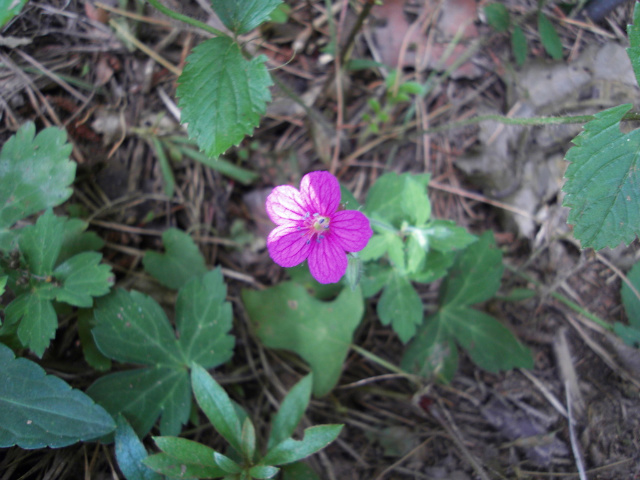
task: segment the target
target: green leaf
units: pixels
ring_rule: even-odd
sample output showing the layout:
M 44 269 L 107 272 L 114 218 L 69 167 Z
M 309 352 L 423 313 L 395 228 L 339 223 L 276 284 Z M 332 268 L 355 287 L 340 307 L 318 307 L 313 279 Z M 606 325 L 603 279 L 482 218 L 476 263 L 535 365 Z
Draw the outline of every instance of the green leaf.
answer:
M 93 310 L 87 309 L 80 309 L 78 312 L 78 321 L 77 325 L 78 333 L 81 343 L 85 359 L 90 366 L 95 369 L 101 371 L 106 371 L 110 370 L 112 364 L 111 360 L 102 354 L 98 349 L 92 336 L 91 331 L 95 325 L 93 314 Z
M 640 347 L 640 329 L 634 326 L 628 326 L 623 324 L 617 321 L 614 325 L 614 333 L 620 337 L 627 345 L 637 348 Z
M 293 351 L 302 357 L 310 366 L 313 373 L 313 394 L 319 396 L 325 395 L 334 387 L 338 380 L 351 343 L 354 330 L 359 324 L 364 312 L 363 298 L 360 290 L 343 289 L 336 299 L 330 302 L 322 302 L 313 297 L 301 286 L 291 282 L 284 282 L 275 287 L 260 291 L 243 290 L 242 298 L 257 335 L 266 347 Z
M 470 305 L 488 300 L 496 293 L 499 288 L 503 271 L 502 252 L 496 247 L 492 232 L 487 230 L 477 241 L 460 254 L 450 272 L 442 288 L 441 301 L 442 305 Z
M 218 384 L 206 370 L 199 365 L 195 364 L 192 368 L 191 376 L 193 392 L 198 404 L 219 434 L 238 452 L 242 451 L 242 433 L 240 420 L 237 415 L 234 406 L 225 390 Z
M 232 474 L 237 474 L 242 471 L 242 467 L 230 458 L 220 453 L 216 452 L 214 454 L 214 459 L 216 463 L 225 473 Z
M 162 238 L 166 253 L 163 254 L 148 250 L 143 257 L 143 265 L 146 271 L 167 288 L 178 289 L 185 285 L 191 279 L 207 272 L 205 261 L 197 246 L 189 235 L 178 229 L 170 228 L 163 233 Z
M 18 221 L 44 209 L 59 205 L 69 198 L 73 192 L 70 186 L 75 177 L 75 164 L 68 159 L 73 146 L 66 142 L 66 132 L 54 127 L 43 130 L 36 137 L 34 123 L 26 123 L 4 145 L 0 154 L 0 233 Z
M 0 0 L 0 28 L 7 24 L 13 17 L 19 14 L 25 4 L 26 4 L 27 0 Z
M 528 45 L 526 37 L 523 31 L 520 26 L 516 25 L 513 30 L 511 37 L 511 46 L 517 65 L 520 66 L 524 65 L 527 58 L 528 52 Z
M 385 265 L 381 265 L 378 263 L 373 263 L 366 266 L 361 282 L 362 293 L 365 298 L 369 298 L 377 294 L 388 282 L 390 277 L 394 273 L 390 266 Z
M 386 253 L 387 249 L 387 239 L 385 235 L 379 234 L 374 234 L 370 239 L 368 243 L 363 250 L 359 251 L 359 256 L 362 260 L 366 262 L 372 260 L 376 260 L 382 257 Z
M 290 438 L 285 440 L 269 450 L 265 456 L 261 461 L 262 464 L 271 465 L 279 465 L 296 462 L 305 458 L 315 453 L 324 448 L 336 439 L 342 430 L 343 425 L 322 425 L 311 427 L 304 430 L 304 438 L 300 441 Z
M 530 351 L 520 343 L 508 329 L 492 317 L 480 311 L 464 307 L 452 306 L 447 306 L 440 311 L 441 321 L 446 323 L 448 329 L 460 345 L 466 349 L 475 363 L 482 368 L 492 373 L 517 367 L 524 368 L 533 368 L 534 362 Z
M 484 6 L 484 12 L 486 17 L 487 23 L 497 31 L 503 33 L 509 29 L 510 23 L 510 15 L 508 9 L 504 5 L 497 3 L 492 3 Z
M 296 462 L 291 464 L 288 464 L 282 467 L 282 480 L 321 480 L 320 478 L 310 466 L 303 462 Z
M 94 231 L 86 232 L 89 223 L 76 218 L 70 218 L 65 222 L 64 229 L 64 233 L 62 245 L 56 261 L 57 265 L 80 253 L 99 250 L 104 246 L 104 242 Z
M 115 435 L 115 453 L 119 468 L 127 480 L 162 480 L 162 477 L 145 466 L 142 463 L 148 454 L 144 446 L 124 417 L 119 414 L 116 418 L 116 423 L 117 427 Z
M 182 425 L 188 421 L 191 404 L 191 399 L 189 377 L 185 368 L 181 369 L 164 366 L 132 370 L 113 373 L 100 378 L 89 387 L 87 393 L 110 413 L 115 416 L 121 413 L 125 416 L 139 437 L 144 437 L 150 430 L 161 414 L 160 432 L 164 435 L 177 435 L 180 431 Z
M 414 373 L 428 379 L 435 377 L 447 383 L 451 381 L 458 367 L 458 351 L 453 338 L 444 322 L 440 317 L 440 312 L 430 317 L 419 329 L 415 337 L 405 350 L 400 366 L 403 370 Z
M 635 4 L 633 16 L 633 24 L 627 26 L 627 31 L 630 45 L 627 49 L 627 53 L 630 59 L 635 75 L 638 84 L 640 84 L 640 2 L 636 2 Z
M 182 109 L 182 122 L 188 123 L 189 136 L 196 139 L 201 150 L 210 156 L 216 156 L 224 152 L 233 145 L 237 145 L 245 136 L 251 134 L 266 111 L 266 103 L 271 100 L 269 88 L 273 84 L 265 65 L 266 57 L 262 55 L 249 61 L 244 58 L 238 44 L 229 38 L 217 37 L 207 40 L 194 48 L 179 79 L 177 94 L 180 99 L 179 105 Z
M 309 403 L 311 394 L 312 384 L 312 374 L 309 374 L 297 383 L 290 391 L 284 399 L 279 410 L 275 416 L 272 422 L 271 432 L 268 441 L 267 448 L 269 449 L 290 437 L 299 423 Z
M 194 441 L 177 437 L 154 437 L 154 441 L 163 453 L 149 456 L 142 462 L 155 471 L 174 478 L 215 478 L 224 476 L 225 472 L 216 464 L 214 458 L 215 450 Z
M 256 465 L 249 470 L 249 474 L 251 478 L 262 479 L 269 479 L 273 477 L 278 473 L 280 469 L 276 467 L 270 466 Z
M 49 296 L 37 290 L 19 296 L 8 305 L 5 311 L 6 319 L 3 329 L 19 323 L 17 330 L 17 336 L 22 345 L 33 351 L 40 358 L 55 335 L 56 329 L 58 324 L 57 317 Z
M 430 250 L 427 255 L 424 264 L 423 270 L 409 275 L 408 277 L 411 281 L 421 283 L 430 283 L 445 276 L 454 262 L 456 255 L 451 252 L 442 252 L 435 250 Z
M 65 302 L 75 306 L 88 308 L 93 305 L 93 298 L 107 294 L 114 282 L 114 277 L 110 266 L 99 263 L 102 259 L 102 254 L 94 252 L 84 252 L 75 256 L 58 266 L 54 272 L 54 277 L 63 284 L 56 292 L 56 299 L 61 302 Z
M 424 224 L 429 218 L 431 214 L 431 205 L 424 185 L 416 179 L 411 176 L 404 176 L 404 185 L 401 203 L 405 219 L 408 219 L 413 222 L 413 225 L 420 226 Z
M 256 439 L 255 428 L 251 421 L 248 417 L 244 419 L 242 428 L 241 437 L 241 451 L 244 456 L 249 462 L 253 461 L 255 455 L 256 449 Z
M 236 34 L 243 34 L 248 32 L 268 20 L 272 11 L 283 2 L 280 0 L 211 0 L 212 6 L 216 14 L 229 30 L 233 31 Z
M 162 308 L 151 298 L 141 293 L 134 291 L 129 292 L 119 289 L 108 295 L 97 300 L 94 312 L 96 326 L 93 330 L 93 335 L 100 352 L 116 361 L 147 365 L 154 365 L 181 366 L 186 364 L 173 330 Z
M 406 271 L 405 256 L 405 246 L 401 238 L 397 234 L 390 232 L 385 232 L 384 234 L 387 245 L 387 250 L 391 264 L 398 273 L 404 275 Z
M 36 275 L 42 276 L 46 276 L 52 273 L 62 245 L 66 218 L 55 216 L 51 210 L 49 209 L 37 219 L 36 224 L 23 228 L 20 232 L 19 242 L 21 251 L 24 256 L 30 272 Z
M 627 104 L 606 110 L 595 115 L 595 119 L 586 124 L 582 133 L 572 140 L 575 145 L 568 152 L 565 159 L 570 162 L 565 174 L 566 181 L 563 190 L 566 194 L 563 206 L 571 208 L 567 223 L 574 225 L 574 236 L 580 241 L 583 248 L 591 247 L 598 250 L 607 246 L 612 248 L 623 242 L 628 245 L 635 239 L 640 229 L 640 187 L 637 174 L 640 156 L 640 130 L 634 130 L 624 135 L 620 130 L 620 121 L 632 106 Z
M 424 238 L 420 235 L 413 233 L 406 239 L 406 257 L 407 263 L 406 267 L 408 276 L 421 270 L 424 266 L 427 254 L 425 247 L 428 247 Z
M 622 284 L 621 293 L 623 304 L 628 318 L 631 325 L 640 328 L 640 300 L 624 281 Z M 634 265 L 627 275 L 627 278 L 634 287 L 638 290 L 640 290 L 640 262 Z
M 227 333 L 232 329 L 232 313 L 231 304 L 225 301 L 227 291 L 220 268 L 217 268 L 200 277 L 191 279 L 179 292 L 176 304 L 176 325 L 179 336 L 178 342 L 183 353 L 191 361 L 199 364 L 206 368 L 213 368 L 229 360 L 232 356 L 235 343 L 235 338 Z
M 462 249 L 466 247 L 477 240 L 476 236 L 470 233 L 464 228 L 456 225 L 455 222 L 448 220 L 442 220 L 438 219 L 431 222 L 425 227 L 419 230 L 423 235 L 427 237 L 427 243 L 430 249 L 434 249 L 443 252 L 447 252 Z
M 429 175 L 414 175 L 407 173 L 401 175 L 391 172 L 380 177 L 371 188 L 367 196 L 365 211 L 372 218 L 382 220 L 399 229 L 403 220 L 411 218 L 417 221 L 426 220 L 430 215 L 430 203 L 425 192 L 429 179 Z
M 538 13 L 538 29 L 541 41 L 548 54 L 555 60 L 559 60 L 563 58 L 563 49 L 561 41 L 555 28 L 548 18 L 540 11 Z
M 415 334 L 416 328 L 423 320 L 423 307 L 421 299 L 407 278 L 396 274 L 392 276 L 382 294 L 378 303 L 377 310 L 381 322 L 385 325 L 391 324 L 393 328 L 403 343 L 408 342 Z
M 15 359 L 12 350 L 0 343 L 0 412 L 2 412 L 2 423 L 0 427 L 0 449 L 16 445 L 26 449 L 41 448 L 47 446 L 55 448 L 62 447 L 80 441 L 93 440 L 115 430 L 115 425 L 112 418 L 81 391 L 73 389 L 66 383 L 55 376 L 47 375 L 43 369 L 32 361 L 22 358 Z

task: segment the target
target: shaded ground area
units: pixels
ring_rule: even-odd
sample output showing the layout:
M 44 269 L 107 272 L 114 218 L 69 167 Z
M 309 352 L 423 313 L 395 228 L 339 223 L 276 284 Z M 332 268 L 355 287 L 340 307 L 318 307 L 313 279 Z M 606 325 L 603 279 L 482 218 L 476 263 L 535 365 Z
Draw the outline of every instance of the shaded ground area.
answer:
M 215 373 L 224 385 L 234 385 L 232 393 L 265 431 L 270 411 L 305 368 L 292 355 L 263 349 L 252 334 L 240 299 L 240 288 L 260 288 L 283 281 L 285 273 L 269 259 L 264 242 L 270 227 L 264 211 L 264 199 L 274 185 L 297 182 L 309 170 L 330 168 L 360 201 L 383 171 L 431 173 L 430 196 L 435 217 L 451 219 L 475 233 L 493 229 L 508 266 L 500 297 L 484 306 L 534 351 L 535 369 L 494 375 L 479 370 L 465 357 L 453 382 L 444 386 L 427 380 L 419 387 L 354 353 L 349 356 L 338 388 L 326 398 L 313 400 L 307 416 L 308 423 L 343 423 L 347 426 L 337 442 L 309 461 L 323 479 L 414 478 L 418 479 L 575 478 L 582 462 L 590 479 L 640 479 L 640 356 L 558 297 L 562 296 L 608 322 L 626 321 L 620 298 L 620 270 L 626 271 L 637 258 L 638 244 L 611 252 L 581 252 L 572 239 L 561 204 L 562 158 L 579 127 L 523 128 L 488 122 L 451 129 L 446 127 L 480 114 L 497 113 L 516 117 L 586 113 L 639 98 L 629 66 L 604 61 L 619 58 L 632 8 L 631 2 L 615 9 L 597 26 L 552 4 L 544 9 L 556 25 L 564 47 L 564 61 L 549 61 L 535 27 L 536 1 L 514 0 L 504 2 L 519 20 L 531 48 L 524 68 L 515 68 L 508 34 L 495 33 L 478 15 L 486 1 L 452 0 L 441 2 L 389 1 L 374 7 L 362 30 L 352 37 L 363 3 L 334 2 L 331 23 L 324 2 L 291 2 L 288 22 L 270 24 L 246 37 L 248 48 L 268 56 L 273 75 L 305 103 L 305 110 L 279 87 L 257 132 L 223 158 L 256 174 L 245 180 L 208 168 L 177 148 L 187 135 L 177 120 L 176 78 L 191 48 L 205 38 L 200 32 L 167 19 L 138 2 L 92 2 L 70 1 L 31 2 L 2 32 L 0 51 L 0 136 L 4 141 L 26 120 L 67 128 L 79 170 L 73 198 L 66 207 L 76 209 L 107 242 L 103 254 L 118 275 L 119 285 L 148 293 L 165 305 L 174 305 L 174 294 L 154 283 L 140 268 L 144 250 L 161 248 L 160 235 L 167 227 L 178 227 L 192 234 L 210 265 L 223 265 L 234 310 L 237 347 L 233 361 Z M 118 474 L 111 446 L 89 444 L 52 451 L 4 450 L 0 455 L 0 478 L 115 478 Z M 350 58 L 400 66 L 405 79 L 431 85 L 425 97 L 389 105 L 385 83 L 389 69 L 368 67 L 335 73 L 335 59 L 324 53 L 335 29 Z M 84 363 L 73 322 L 65 322 L 41 364 L 83 390 L 98 376 Z M 373 300 L 353 342 L 397 365 L 404 345 L 377 320 Z M 206 1 L 182 2 L 167 0 L 166 5 L 221 28 Z M 176 191 L 169 199 L 157 157 L 159 143 L 169 153 Z M 187 427 L 184 435 L 215 447 L 219 441 L 205 425 Z M 423 286 L 420 293 L 427 308 L 437 301 L 438 283 Z M 516 301 L 508 298 L 515 288 L 536 288 L 538 296 Z M 376 98 L 388 116 L 376 116 L 368 101 Z

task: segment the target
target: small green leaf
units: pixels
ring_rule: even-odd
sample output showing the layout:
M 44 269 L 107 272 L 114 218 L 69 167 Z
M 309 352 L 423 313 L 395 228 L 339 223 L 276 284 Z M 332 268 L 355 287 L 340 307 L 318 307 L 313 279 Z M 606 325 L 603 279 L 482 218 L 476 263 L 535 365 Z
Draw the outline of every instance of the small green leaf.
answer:
M 220 155 L 233 145 L 237 145 L 245 136 L 251 134 L 266 111 L 266 103 L 272 99 L 268 87 L 273 84 L 265 65 L 266 57 L 261 55 L 249 61 L 244 58 L 238 44 L 229 38 L 217 37 L 205 41 L 194 48 L 178 81 L 177 95 L 180 99 L 179 105 L 182 109 L 182 122 L 188 123 L 189 136 L 196 139 L 201 150 L 210 156 Z
M 614 333 L 620 337 L 626 344 L 632 347 L 640 348 L 640 329 L 632 325 L 630 326 L 625 325 L 617 321 L 614 325 Z
M 528 52 L 528 45 L 526 37 L 523 31 L 520 26 L 516 25 L 513 30 L 511 37 L 511 46 L 517 65 L 520 66 L 524 65 L 527 58 Z
M 582 133 L 573 139 L 574 146 L 568 151 L 565 159 L 570 162 L 565 174 L 566 181 L 563 190 L 566 194 L 562 205 L 571 208 L 567 223 L 574 225 L 574 236 L 580 241 L 583 248 L 591 247 L 598 250 L 607 246 L 612 248 L 623 242 L 628 245 L 635 239 L 640 229 L 640 185 L 637 172 L 640 162 L 640 130 L 634 130 L 624 135 L 620 130 L 620 121 L 630 109 L 632 105 L 626 104 L 603 111 L 595 115 L 595 119 L 586 124 Z
M 538 29 L 541 41 L 548 54 L 555 60 L 559 60 L 563 58 L 563 47 L 559 36 L 555 28 L 548 18 L 540 11 L 538 13 Z
M 430 283 L 438 279 L 443 277 L 448 273 L 449 269 L 453 264 L 456 256 L 454 252 L 442 252 L 435 250 L 430 250 L 426 257 L 422 271 L 408 275 L 408 277 L 411 281 L 421 283 Z
M 322 425 L 311 427 L 304 430 L 304 438 L 300 441 L 290 438 L 285 440 L 269 450 L 260 463 L 268 465 L 281 465 L 298 461 L 303 459 L 319 451 L 324 448 L 336 439 L 342 430 L 343 425 Z
M 207 272 L 205 261 L 197 246 L 188 234 L 174 228 L 170 228 L 163 233 L 162 238 L 166 253 L 162 254 L 154 251 L 147 251 L 143 258 L 143 265 L 146 271 L 162 284 L 169 288 L 178 289 L 183 286 L 191 279 Z
M 49 209 L 37 219 L 36 224 L 23 228 L 20 232 L 20 238 L 19 240 L 20 248 L 24 256 L 30 272 L 40 276 L 46 276 L 52 273 L 62 245 L 66 219 L 66 217 L 58 217 Z
M 236 34 L 243 34 L 248 32 L 268 20 L 270 15 L 282 2 L 281 0 L 211 0 L 212 7 L 217 15 L 227 28 Z
M 447 383 L 451 381 L 458 367 L 458 351 L 453 338 L 446 325 L 442 320 L 438 312 L 427 319 L 405 351 L 400 365 L 403 370 L 414 373 L 428 379 L 434 377 Z
M 427 195 L 425 186 L 411 176 L 404 176 L 404 185 L 401 203 L 405 219 L 408 219 L 413 222 L 413 225 L 420 226 L 424 224 L 429 218 L 431 214 L 431 205 Z
M 406 267 L 408 275 L 419 272 L 424 266 L 427 254 L 425 247 L 428 248 L 424 237 L 414 232 L 406 239 L 406 255 L 407 263 Z
M 217 268 L 200 277 L 191 279 L 179 292 L 176 304 L 176 325 L 179 336 L 178 342 L 182 351 L 189 361 L 197 363 L 206 368 L 213 368 L 229 360 L 232 356 L 235 340 L 233 336 L 228 333 L 232 327 L 232 315 L 231 304 L 225 301 L 227 289 L 220 269 Z
M 640 2 L 636 2 L 635 4 L 633 16 L 633 24 L 627 26 L 627 30 L 630 45 L 627 49 L 627 53 L 630 59 L 635 75 L 638 84 L 640 84 Z
M 218 452 L 214 452 L 214 460 L 219 467 L 226 473 L 231 474 L 236 474 L 241 472 L 242 468 L 238 464 L 228 457 Z
M 3 330 L 19 322 L 17 329 L 17 336 L 22 345 L 33 351 L 38 357 L 42 357 L 43 353 L 49 345 L 51 339 L 55 337 L 56 328 L 58 327 L 57 316 L 53 307 L 50 296 L 46 295 L 43 296 L 41 291 L 37 290 L 22 295 L 18 297 L 9 304 L 5 310 L 6 320 Z
M 471 305 L 487 300 L 493 296 L 499 288 L 503 271 L 502 252 L 496 247 L 492 232 L 487 230 L 477 241 L 460 254 L 450 272 L 442 288 L 441 301 L 442 305 Z
M 313 373 L 313 393 L 318 396 L 326 395 L 337 383 L 352 340 L 353 332 L 359 324 L 364 312 L 362 295 L 359 288 L 353 291 L 345 287 L 333 302 L 322 302 L 313 297 L 300 285 L 290 282 L 284 282 L 275 287 L 260 291 L 243 290 L 242 298 L 257 335 L 266 347 L 293 351 L 307 361 Z
M 253 461 L 255 455 L 256 447 L 256 439 L 255 428 L 251 421 L 248 417 L 244 419 L 242 428 L 241 437 L 241 441 L 242 453 L 249 462 Z
M 530 351 L 520 343 L 508 329 L 492 317 L 480 311 L 464 307 L 448 306 L 440 311 L 441 320 L 446 323 L 448 329 L 456 339 L 459 344 L 466 349 L 475 363 L 482 368 L 488 371 L 493 372 L 515 368 L 533 368 L 534 362 Z
M 98 349 L 92 336 L 91 331 L 95 325 L 92 309 L 79 309 L 78 314 L 78 321 L 77 325 L 78 333 L 81 343 L 85 359 L 90 366 L 95 369 L 101 371 L 106 371 L 110 370 L 112 364 L 111 360 L 102 354 Z
M 123 371 L 107 375 L 100 378 L 89 387 L 87 394 L 114 416 L 122 413 L 127 419 L 139 437 L 145 437 L 161 414 L 160 431 L 163 435 L 177 435 L 189 417 L 191 401 L 189 377 L 186 369 L 182 369 L 160 366 L 158 367 Z
M 385 325 L 391 324 L 393 328 L 403 343 L 408 342 L 414 335 L 416 331 L 416 326 L 423 322 L 423 306 L 419 296 L 407 278 L 399 275 L 393 275 L 384 290 L 378 303 L 377 310 L 381 322 Z
M 406 271 L 405 256 L 405 245 L 402 240 L 397 234 L 390 232 L 385 232 L 384 234 L 387 245 L 387 250 L 391 264 L 398 273 L 404 275 Z
M 378 263 L 371 263 L 366 266 L 360 283 L 364 297 L 369 298 L 377 294 L 388 282 L 390 277 L 394 273 L 390 266 L 386 265 L 381 265 Z
M 628 318 L 631 325 L 640 328 L 640 300 L 624 281 L 622 284 L 621 293 L 623 304 Z M 640 290 L 640 262 L 634 265 L 627 275 L 627 278 L 634 287 L 638 290 Z
M 25 4 L 26 4 L 27 0 L 0 0 L 0 29 L 11 20 L 15 16 L 19 14 Z
M 147 458 L 148 454 L 144 446 L 124 417 L 119 414 L 116 418 L 116 423 L 117 427 L 115 435 L 115 452 L 118 465 L 127 480 L 162 480 L 161 476 L 143 465 L 143 460 Z
M 61 302 L 65 302 L 75 306 L 87 308 L 93 306 L 93 298 L 107 294 L 114 282 L 114 277 L 110 266 L 99 263 L 102 259 L 102 254 L 94 252 L 83 252 L 71 258 L 57 267 L 54 272 L 54 277 L 63 284 L 56 292 L 56 299 Z
M 269 479 L 273 477 L 278 473 L 280 469 L 276 467 L 270 466 L 256 465 L 249 470 L 249 474 L 251 478 L 262 479 Z
M 34 139 L 35 129 L 34 123 L 26 123 L 4 145 L 0 154 L 0 233 L 18 221 L 42 210 L 59 205 L 69 198 L 73 192 L 70 186 L 75 177 L 76 165 L 68 159 L 73 147 L 66 140 L 66 134 L 63 130 L 53 127 L 42 130 Z
M 104 246 L 104 242 L 94 231 L 87 232 L 88 223 L 76 218 L 71 218 L 66 221 L 64 228 L 64 235 L 62 245 L 56 263 L 59 264 L 80 253 L 99 250 Z
M 272 421 L 272 425 L 267 447 L 269 449 L 285 440 L 291 436 L 301 419 L 307 407 L 310 400 L 312 385 L 312 376 L 310 373 L 297 383 L 290 391 L 284 399 L 279 410 Z
M 0 427 L 0 449 L 16 445 L 26 449 L 32 449 L 46 447 L 59 448 L 76 442 L 96 439 L 115 430 L 115 425 L 112 418 L 81 391 L 73 389 L 66 383 L 55 376 L 47 375 L 43 369 L 35 363 L 27 359 L 21 358 L 16 359 L 12 351 L 4 345 L 0 344 L 0 410 L 2 414 L 2 423 Z
M 192 440 L 176 437 L 154 437 L 155 442 L 162 453 L 147 457 L 143 463 L 157 472 L 173 478 L 216 478 L 224 476 L 225 472 L 216 464 L 214 458 L 215 450 Z
M 233 405 L 229 397 L 225 391 L 211 376 L 206 370 L 199 365 L 195 364 L 192 368 L 191 376 L 193 392 L 200 407 L 211 422 L 218 433 L 227 440 L 236 451 L 242 451 L 242 437 L 241 424 Z
M 419 231 L 427 238 L 427 243 L 430 249 L 434 249 L 443 252 L 447 252 L 462 249 L 466 247 L 477 240 L 476 236 L 467 232 L 465 228 L 456 225 L 455 222 L 448 220 L 442 220 L 438 219 L 432 221 Z
M 401 222 L 404 218 L 404 212 L 402 206 L 403 191 L 405 183 L 404 179 L 396 173 L 392 172 L 380 177 L 369 190 L 366 201 L 365 212 L 370 218 L 383 220 L 396 227 L 399 228 Z M 377 225 L 373 224 L 374 230 Z
M 5 292 L 7 281 L 9 277 L 6 275 L 0 275 L 0 296 L 2 296 Z M 1 273 L 1 268 L 0 271 Z M 1 321 L 0 324 L 1 326 Z
M 484 11 L 487 21 L 487 23 L 497 31 L 503 33 L 509 29 L 510 23 L 510 15 L 508 9 L 502 4 L 496 3 L 492 3 L 484 6 Z
M 178 345 L 178 341 L 162 308 L 151 298 L 141 293 L 134 291 L 128 292 L 119 289 L 107 296 L 99 298 L 96 303 L 94 314 L 96 326 L 93 330 L 93 335 L 98 347 L 103 354 L 118 361 L 147 365 L 157 365 L 180 366 L 185 365 L 185 360 Z

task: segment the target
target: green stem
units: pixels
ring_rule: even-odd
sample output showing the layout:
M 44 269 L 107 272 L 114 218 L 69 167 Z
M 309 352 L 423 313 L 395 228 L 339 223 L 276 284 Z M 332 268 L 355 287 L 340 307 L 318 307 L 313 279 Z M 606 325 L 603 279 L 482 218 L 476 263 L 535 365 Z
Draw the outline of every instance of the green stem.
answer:
M 603 328 L 609 331 L 613 331 L 613 327 L 609 324 L 595 315 L 588 311 L 558 292 L 550 292 L 550 295 L 557 300 L 566 305 L 578 313 L 591 320 Z M 505 263 L 505 267 L 512 272 L 540 288 L 543 288 L 542 284 L 516 268 L 510 265 Z
M 219 30 L 204 23 L 170 9 L 162 4 L 157 0 L 147 0 L 151 5 L 162 13 L 174 19 L 188 24 L 208 32 L 216 36 L 225 37 L 230 37 L 227 34 Z
M 399 367 L 389 362 L 361 347 L 355 344 L 351 344 L 351 348 L 355 351 L 362 356 L 375 363 L 390 371 L 400 375 L 412 381 L 416 382 L 416 376 L 413 375 L 406 372 Z
M 371 218 L 369 218 L 369 220 L 372 226 L 376 226 L 384 230 L 389 231 L 394 233 L 398 233 L 398 230 L 392 226 L 385 222 L 383 222 L 379 220 Z

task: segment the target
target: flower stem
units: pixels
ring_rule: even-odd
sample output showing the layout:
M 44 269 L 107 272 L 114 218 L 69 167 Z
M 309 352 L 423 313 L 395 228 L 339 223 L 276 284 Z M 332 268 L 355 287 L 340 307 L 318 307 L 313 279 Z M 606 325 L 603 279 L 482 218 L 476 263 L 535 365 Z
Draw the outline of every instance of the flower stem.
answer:
M 359 354 L 369 360 L 383 367 L 390 371 L 398 374 L 402 376 L 415 383 L 419 383 L 419 377 L 416 376 L 404 371 L 404 370 L 397 366 L 387 361 L 365 349 L 355 344 L 351 344 L 351 348 Z
M 369 220 L 372 226 L 375 226 L 387 231 L 398 233 L 398 230 L 394 227 L 385 222 L 367 217 Z
M 216 36 L 229 37 L 227 34 L 209 25 L 170 9 L 162 4 L 157 0 L 147 0 L 151 5 L 162 13 L 173 19 L 183 22 L 208 32 Z

